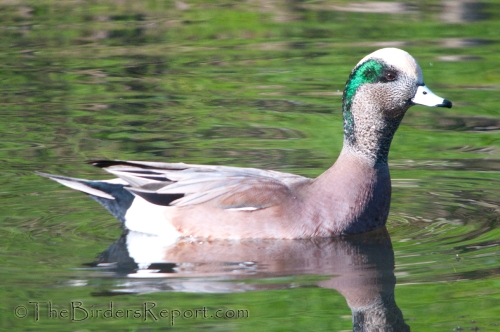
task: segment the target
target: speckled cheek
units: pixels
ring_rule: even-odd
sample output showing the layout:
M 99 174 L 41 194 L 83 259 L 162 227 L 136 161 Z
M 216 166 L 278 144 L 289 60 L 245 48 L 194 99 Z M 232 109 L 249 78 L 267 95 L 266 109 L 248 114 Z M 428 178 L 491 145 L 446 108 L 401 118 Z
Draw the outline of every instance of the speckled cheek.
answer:
M 406 111 L 411 105 L 410 100 L 414 96 L 416 89 L 413 87 L 417 85 L 407 80 L 394 84 L 382 84 L 377 90 L 386 97 L 379 101 L 382 107 L 380 108 L 384 110 L 384 116 L 389 119 L 394 119 L 403 115 Z
M 393 103 L 391 95 L 392 94 L 391 90 L 387 89 L 386 84 L 380 83 L 373 83 L 371 84 L 366 84 L 360 87 L 357 92 L 354 98 L 352 105 L 352 111 L 358 113 L 362 113 L 366 116 L 368 113 L 372 113 L 372 117 L 376 116 L 379 110 L 383 110 L 388 106 L 392 105 Z

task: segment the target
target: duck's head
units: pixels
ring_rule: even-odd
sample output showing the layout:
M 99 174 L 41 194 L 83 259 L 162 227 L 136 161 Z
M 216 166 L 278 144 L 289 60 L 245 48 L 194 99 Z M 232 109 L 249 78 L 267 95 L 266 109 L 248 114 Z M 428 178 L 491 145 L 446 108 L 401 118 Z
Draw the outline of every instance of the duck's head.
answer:
M 375 51 L 363 58 L 352 71 L 346 84 L 343 97 L 344 135 L 344 147 L 351 151 L 376 163 L 386 163 L 390 145 L 395 132 L 408 108 L 416 104 L 434 107 L 452 107 L 452 103 L 432 93 L 424 84 L 421 68 L 410 54 L 402 50 L 394 48 L 386 48 Z

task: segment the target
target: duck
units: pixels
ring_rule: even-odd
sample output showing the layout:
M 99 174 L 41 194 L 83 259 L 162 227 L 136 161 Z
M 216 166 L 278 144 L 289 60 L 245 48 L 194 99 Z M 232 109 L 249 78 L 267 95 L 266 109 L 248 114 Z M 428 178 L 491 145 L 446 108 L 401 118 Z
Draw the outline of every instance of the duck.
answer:
M 391 182 L 388 161 L 389 150 L 395 133 L 408 109 L 413 105 L 452 108 L 451 102 L 436 95 L 424 83 L 422 71 L 416 60 L 406 51 L 395 48 L 382 48 L 362 58 L 350 73 L 343 92 L 342 104 L 344 140 L 340 154 L 332 166 L 314 179 L 279 171 L 225 166 L 118 160 L 93 160 L 88 163 L 112 174 L 115 179 L 96 181 L 43 173 L 38 173 L 70 188 L 83 192 L 99 203 L 118 219 L 126 230 L 175 239 L 187 238 L 204 239 L 294 239 L 336 236 L 369 232 L 385 225 L 389 214 L 391 198 Z

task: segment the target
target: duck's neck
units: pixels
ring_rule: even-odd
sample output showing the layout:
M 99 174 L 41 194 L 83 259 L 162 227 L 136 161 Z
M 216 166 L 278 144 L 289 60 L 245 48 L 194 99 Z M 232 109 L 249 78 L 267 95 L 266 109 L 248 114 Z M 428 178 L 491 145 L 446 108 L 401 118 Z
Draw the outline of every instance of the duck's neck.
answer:
M 360 104 L 355 99 L 348 109 L 344 109 L 344 149 L 367 160 L 374 165 L 377 164 L 387 164 L 389 149 L 395 133 L 404 115 L 404 111 L 392 112 L 388 112 L 383 110 L 371 109 L 377 106 L 373 104 Z M 354 113 L 350 110 L 355 108 L 358 108 Z
M 316 232 L 318 236 L 328 236 L 332 234 L 355 234 L 369 231 L 384 225 L 387 219 L 390 203 L 391 191 L 390 176 L 387 164 L 375 164 L 344 148 L 334 165 L 317 178 L 306 188 L 308 192 L 303 195 L 309 197 L 305 205 L 319 206 L 318 215 L 314 214 L 309 217 L 313 220 L 318 220 Z

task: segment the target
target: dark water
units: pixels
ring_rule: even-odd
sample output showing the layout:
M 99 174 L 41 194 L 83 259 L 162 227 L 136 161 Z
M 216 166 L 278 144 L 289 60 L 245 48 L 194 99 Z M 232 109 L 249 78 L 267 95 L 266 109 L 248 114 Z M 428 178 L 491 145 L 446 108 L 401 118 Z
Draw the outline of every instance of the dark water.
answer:
M 0 158 L 2 162 L 0 226 L 1 293 L 0 324 L 8 330 L 157 330 L 161 329 L 231 331 L 341 331 L 382 319 L 399 331 L 407 325 L 414 331 L 500 330 L 500 128 L 499 1 L 350 2 L 316 1 L 91 1 L 42 1 L 0 1 L 0 136 Z M 455 104 L 450 110 L 413 107 L 407 114 L 392 144 L 390 159 L 393 182 L 393 198 L 387 231 L 353 237 L 312 241 L 186 242 L 173 246 L 121 232 L 117 221 L 86 197 L 33 174 L 35 170 L 87 178 L 106 178 L 105 174 L 84 164 L 85 160 L 99 158 L 166 161 L 256 167 L 316 176 L 332 164 L 342 146 L 341 93 L 351 68 L 365 55 L 386 45 L 406 49 L 420 62 L 428 87 Z

